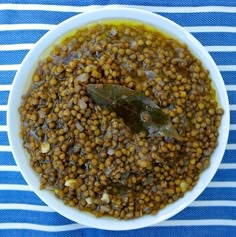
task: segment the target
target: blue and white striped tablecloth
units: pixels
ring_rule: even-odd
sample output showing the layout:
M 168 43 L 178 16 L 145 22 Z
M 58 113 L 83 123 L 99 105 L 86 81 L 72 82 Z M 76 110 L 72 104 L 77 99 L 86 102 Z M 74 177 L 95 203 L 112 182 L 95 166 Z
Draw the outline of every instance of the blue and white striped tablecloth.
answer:
M 97 236 L 118 237 L 135 236 L 146 237 L 156 236 L 165 237 L 170 236 L 231 237 L 236 236 L 236 0 L 231 1 L 223 0 L 177 0 L 173 1 L 153 0 L 81 0 L 77 1 L 67 0 L 7 0 L 0 0 L 0 237 L 11 236 L 46 236 L 75 236 L 88 237 Z M 172 218 L 157 225 L 139 230 L 118 232 L 106 231 L 84 227 L 67 219 L 56 213 L 44 204 L 31 190 L 22 177 L 13 158 L 7 135 L 6 115 L 8 98 L 14 76 L 27 52 L 32 48 L 39 38 L 56 25 L 72 16 L 91 9 L 104 7 L 109 4 L 117 4 L 144 9 L 157 13 L 174 21 L 189 31 L 203 44 L 212 56 L 221 72 L 227 88 L 230 102 L 231 125 L 227 148 L 222 162 L 217 173 L 205 191 L 187 208 Z

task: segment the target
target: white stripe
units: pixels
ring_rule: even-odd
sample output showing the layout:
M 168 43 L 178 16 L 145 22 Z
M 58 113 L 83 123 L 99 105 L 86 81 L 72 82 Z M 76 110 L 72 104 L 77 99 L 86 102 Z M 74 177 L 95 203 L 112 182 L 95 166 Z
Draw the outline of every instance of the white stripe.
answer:
M 236 46 L 205 46 L 205 47 L 208 51 L 209 52 L 236 52 Z
M 21 30 L 50 30 L 56 26 L 57 25 L 51 24 L 3 24 L 1 25 L 0 26 L 0 31 L 4 31 Z M 192 33 L 203 32 L 221 32 L 236 33 L 236 27 L 226 26 L 191 26 L 189 27 L 184 27 L 186 30 Z
M 75 230 L 83 228 L 88 228 L 90 227 L 79 225 L 81 224 L 74 223 L 76 224 L 60 225 L 45 225 L 26 223 L 16 223 L 12 222 L 14 223 L 0 223 L 0 229 L 25 229 L 42 231 L 53 232 L 58 232 Z M 195 219 L 197 220 L 169 220 L 159 223 L 153 226 L 169 227 L 170 226 L 236 226 L 236 220 L 216 219 L 205 219 L 199 220 Z
M 33 48 L 34 44 L 12 44 L 8 45 L 0 45 L 0 51 L 7 51 L 24 50 L 29 50 Z M 205 46 L 205 47 L 208 51 L 209 52 L 236 52 L 236 46 L 220 46 L 217 45 L 213 46 Z
M 38 10 L 47 11 L 66 12 L 84 12 L 90 10 L 101 8 L 105 7 L 103 6 L 94 5 L 88 6 L 70 6 L 60 5 L 62 6 L 55 5 L 51 5 L 33 4 L 0 4 L 0 10 L 34 10 L 32 11 Z M 121 4 L 120 6 L 122 6 Z M 124 4 L 123 6 L 125 6 Z
M 236 104 L 233 104 L 229 105 L 231 111 L 232 111 L 236 110 Z
M 0 171 L 14 171 L 12 172 L 17 171 L 18 173 L 19 169 L 16 165 L 0 165 Z
M 3 131 L 7 131 L 7 125 L 0 125 L 0 132 Z
M 16 223 L 12 222 L 14 223 L 0 223 L 0 229 L 25 229 L 42 231 L 53 232 L 59 232 L 64 231 L 75 230 L 83 228 L 85 228 L 86 227 L 76 223 L 75 224 L 61 225 L 45 225 L 26 223 Z M 88 226 L 87 228 L 89 228 Z
M 205 32 L 221 32 L 236 33 L 236 27 L 230 26 L 191 26 L 189 27 L 184 27 L 186 30 L 192 33 Z
M 0 190 L 8 190 L 23 191 L 32 191 L 30 187 L 28 185 L 24 185 L 10 184 L 0 184 Z
M 13 85 L 0 85 L 0 91 L 6 91 L 11 90 L 12 86 Z
M 153 6 L 131 5 L 121 5 L 113 4 L 109 6 L 121 6 L 126 7 L 137 8 L 151 11 L 155 12 L 178 13 L 189 13 L 210 12 L 219 12 L 232 13 L 236 12 L 236 7 L 219 6 L 215 6 L 193 7 L 163 7 Z M 105 7 L 102 5 L 80 6 L 70 6 L 60 5 L 62 6 L 55 5 L 51 5 L 29 4 L 0 4 L 0 10 L 41 10 L 50 11 L 71 12 L 82 12 L 90 10 Z
M 236 124 L 231 124 L 230 126 L 230 130 L 236 130 Z
M 7 152 L 11 152 L 12 150 L 10 146 L 8 145 L 1 145 L 0 148 L 0 152 L 6 151 Z
M 236 163 L 222 163 L 221 165 L 220 163 L 219 169 L 236 169 Z
M 159 223 L 153 226 L 161 226 L 165 227 L 174 226 L 236 226 L 236 220 L 215 219 L 203 219 L 199 220 L 195 219 L 197 220 L 169 220 Z
M 236 65 L 217 65 L 220 71 L 236 71 Z
M 227 92 L 228 91 L 236 91 L 236 85 L 226 85 Z
M 21 30 L 48 30 L 52 29 L 55 25 L 49 24 L 1 24 L 0 27 L 0 31 L 4 31 Z
M 236 144 L 227 144 L 226 149 L 229 150 L 236 150 Z
M 18 70 L 20 66 L 20 64 L 13 64 L 11 65 L 0 65 L 0 71 L 9 71 Z
M 27 50 L 31 49 L 34 45 L 35 44 L 10 44 L 8 45 L 0 45 L 0 51 L 8 51 L 23 50 Z
M 0 111 L 7 111 L 7 105 L 0 105 Z
M 23 204 L 9 203 L 11 204 L 6 203 L 8 204 L 3 203 L 5 204 L 0 204 L 0 209 L 3 210 L 26 210 L 33 211 L 50 212 L 56 212 L 50 208 L 51 207 L 39 205 Z
M 195 201 L 191 204 L 189 205 L 192 207 L 205 207 L 212 206 L 210 207 L 214 206 L 227 207 L 236 207 L 236 201 L 227 201 L 229 200 L 225 201 L 218 200 L 216 201 L 217 200 L 212 201 L 206 200 L 208 201 Z
M 230 181 L 226 182 L 210 182 L 208 186 L 206 187 L 211 188 L 236 188 L 236 182 L 234 181 Z

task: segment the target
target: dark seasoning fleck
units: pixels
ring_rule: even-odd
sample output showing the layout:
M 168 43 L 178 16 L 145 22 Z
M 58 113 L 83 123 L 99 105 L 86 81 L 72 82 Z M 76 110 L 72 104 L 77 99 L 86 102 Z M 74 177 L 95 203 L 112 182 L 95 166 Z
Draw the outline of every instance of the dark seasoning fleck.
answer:
M 197 182 L 202 171 L 210 165 L 210 157 L 217 144 L 218 130 L 223 112 L 218 106 L 216 96 L 207 72 L 198 60 L 189 51 L 185 46 L 175 40 L 171 39 L 148 27 L 136 24 L 110 22 L 105 24 L 98 24 L 82 29 L 64 39 L 62 43 L 54 46 L 50 54 L 45 59 L 40 61 L 32 79 L 32 86 L 28 93 L 23 98 L 19 111 L 21 118 L 21 136 L 24 145 L 30 155 L 30 164 L 40 178 L 41 188 L 52 190 L 66 205 L 90 212 L 97 216 L 109 215 L 117 218 L 128 219 L 139 217 L 146 214 L 154 214 L 167 205 L 184 196 L 185 192 L 190 191 Z M 147 131 L 143 130 L 133 134 L 130 129 L 116 113 L 94 103 L 88 94 L 86 88 L 87 84 L 108 84 L 119 85 L 141 92 L 150 99 L 167 115 L 182 140 L 167 136 L 148 136 Z

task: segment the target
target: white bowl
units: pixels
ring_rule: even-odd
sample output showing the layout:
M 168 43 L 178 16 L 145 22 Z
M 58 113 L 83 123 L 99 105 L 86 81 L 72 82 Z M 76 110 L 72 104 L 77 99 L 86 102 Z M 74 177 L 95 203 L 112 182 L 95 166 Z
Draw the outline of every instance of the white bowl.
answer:
M 28 53 L 23 62 L 15 77 L 9 99 L 7 118 L 9 139 L 15 160 L 23 176 L 34 192 L 49 206 L 57 212 L 66 217 L 74 221 L 87 226 L 110 230 L 124 230 L 137 229 L 158 223 L 167 219 L 173 216 L 182 210 L 198 197 L 207 186 L 213 177 L 222 159 L 227 143 L 229 128 L 229 104 L 224 82 L 213 60 L 206 50 L 196 39 L 180 26 L 167 19 L 156 14 L 141 10 L 126 8 L 109 7 L 99 10 L 90 11 L 71 18 L 60 24 L 46 34 L 38 41 L 33 49 Z M 202 173 L 199 180 L 193 190 L 186 193 L 184 197 L 167 206 L 155 215 L 146 215 L 137 219 L 127 220 L 119 220 L 114 218 L 106 217 L 97 218 L 91 214 L 77 210 L 68 206 L 64 205 L 62 201 L 58 199 L 49 191 L 39 189 L 39 178 L 29 164 L 29 156 L 22 146 L 22 141 L 19 136 L 20 128 L 20 117 L 18 111 L 21 101 L 21 96 L 26 93 L 29 86 L 30 80 L 39 58 L 48 50 L 48 47 L 60 39 L 62 35 L 88 23 L 95 22 L 105 19 L 113 19 L 120 18 L 140 21 L 152 25 L 185 43 L 195 56 L 201 60 L 203 64 L 209 71 L 217 92 L 220 106 L 224 109 L 224 113 L 219 131 L 219 135 L 218 140 L 219 144 L 212 155 L 210 167 Z

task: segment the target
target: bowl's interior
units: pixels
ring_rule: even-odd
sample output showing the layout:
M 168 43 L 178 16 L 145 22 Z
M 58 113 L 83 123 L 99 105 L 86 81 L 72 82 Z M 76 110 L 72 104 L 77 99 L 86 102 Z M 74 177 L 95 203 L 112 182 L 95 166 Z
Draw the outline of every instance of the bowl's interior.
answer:
M 221 76 L 213 60 L 201 44 L 181 27 L 170 21 L 158 15 L 139 10 L 123 8 L 103 8 L 105 9 L 88 12 L 74 17 L 64 22 L 46 34 L 35 46 L 29 53 L 24 60 L 21 67 L 18 72 L 13 83 L 13 88 L 10 94 L 8 108 L 7 120 L 9 132 L 9 139 L 15 159 L 26 181 L 37 195 L 48 205 L 59 213 L 72 220 L 82 224 L 97 228 L 113 230 L 123 230 L 140 228 L 160 222 L 176 214 L 192 202 L 206 187 L 214 175 L 222 159 L 227 142 L 229 127 L 229 105 L 226 90 Z M 21 97 L 28 89 L 30 79 L 39 59 L 54 42 L 61 38 L 62 35 L 88 23 L 95 22 L 104 19 L 109 19 L 120 18 L 124 18 L 141 21 L 145 23 L 150 24 L 178 39 L 187 44 L 189 48 L 203 63 L 203 64 L 209 71 L 218 95 L 220 105 L 225 111 L 219 131 L 219 135 L 218 139 L 219 143 L 211 158 L 211 164 L 209 168 L 203 172 L 196 186 L 182 198 L 164 208 L 155 215 L 147 215 L 137 219 L 127 220 L 119 220 L 107 217 L 97 218 L 88 213 L 82 212 L 67 206 L 60 200 L 55 198 L 54 194 L 47 191 L 39 190 L 39 179 L 29 164 L 29 155 L 23 148 L 22 141 L 19 137 L 20 119 L 18 111 L 21 101 Z

